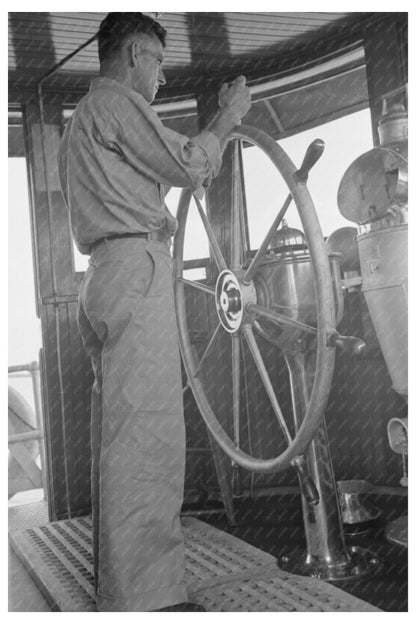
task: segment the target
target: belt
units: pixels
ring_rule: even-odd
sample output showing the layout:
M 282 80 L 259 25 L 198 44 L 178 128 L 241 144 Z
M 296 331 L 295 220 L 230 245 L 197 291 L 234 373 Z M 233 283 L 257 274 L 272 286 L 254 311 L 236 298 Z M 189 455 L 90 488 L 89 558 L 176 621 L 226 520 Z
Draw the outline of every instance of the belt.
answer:
M 97 240 L 91 244 L 91 250 L 95 249 L 98 246 L 102 243 L 106 241 L 117 239 L 130 238 L 139 238 L 167 243 L 170 239 L 170 236 L 163 232 L 159 231 L 153 231 L 151 232 L 131 233 L 115 234 L 104 237 Z

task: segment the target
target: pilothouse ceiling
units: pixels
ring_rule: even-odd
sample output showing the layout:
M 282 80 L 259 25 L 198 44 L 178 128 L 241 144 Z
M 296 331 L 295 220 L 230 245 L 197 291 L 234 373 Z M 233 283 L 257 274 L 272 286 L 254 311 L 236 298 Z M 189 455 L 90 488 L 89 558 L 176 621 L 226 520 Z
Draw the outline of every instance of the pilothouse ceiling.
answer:
M 268 76 L 289 72 L 308 65 L 318 58 L 326 58 L 355 43 L 364 25 L 381 18 L 382 13 L 339 13 L 309 12 L 265 13 L 229 13 L 200 12 L 196 13 L 160 13 L 157 19 L 168 30 L 168 46 L 166 52 L 165 68 L 168 84 L 160 93 L 161 100 L 187 95 L 208 81 L 226 79 L 244 72 L 252 82 Z M 11 12 L 9 16 L 9 86 L 11 90 L 35 88 L 41 78 L 94 36 L 106 13 Z M 93 41 L 42 83 L 44 88 L 63 91 L 86 90 L 91 79 L 98 72 L 97 43 Z

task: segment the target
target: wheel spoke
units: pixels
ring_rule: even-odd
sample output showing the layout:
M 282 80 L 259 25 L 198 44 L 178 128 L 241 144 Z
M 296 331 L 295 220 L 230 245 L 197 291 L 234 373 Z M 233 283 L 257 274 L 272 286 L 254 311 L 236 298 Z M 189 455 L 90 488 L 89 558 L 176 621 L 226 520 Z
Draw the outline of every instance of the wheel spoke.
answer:
M 198 377 L 199 374 L 202 366 L 207 357 L 208 354 L 214 342 L 216 337 L 218 334 L 221 327 L 221 324 L 219 323 L 210 339 L 208 344 L 203 354 L 193 375 L 194 377 Z
M 250 302 L 247 306 L 247 310 L 250 312 L 253 312 L 257 314 L 261 317 L 271 321 L 278 325 L 280 327 L 289 327 L 300 330 L 307 333 L 315 335 L 317 334 L 317 329 L 311 326 L 296 320 L 290 318 L 286 316 L 264 307 Z
M 242 332 L 246 340 L 255 363 L 268 396 L 277 419 L 288 445 L 292 442 L 292 437 L 288 429 L 275 393 L 268 373 L 250 325 L 246 325 L 242 327 Z
M 241 387 L 240 382 L 241 377 L 240 368 L 240 338 L 238 334 L 235 333 L 231 335 L 232 343 L 232 388 L 233 410 L 234 441 L 238 449 L 240 447 L 240 391 Z
M 231 212 L 231 256 L 230 269 L 234 271 L 241 269 L 242 238 L 240 205 L 241 199 L 241 182 L 240 159 L 240 141 L 236 140 L 233 143 L 232 168 L 232 189 Z
M 287 211 L 288 208 L 292 200 L 292 195 L 289 193 L 283 205 L 272 224 L 263 241 L 247 269 L 242 282 L 247 283 L 251 282 L 264 255 L 275 233 Z
M 178 277 L 177 279 L 184 284 L 207 293 L 215 296 L 215 289 L 214 289 L 207 285 L 202 283 L 186 279 L 182 277 Z
M 194 198 L 197 205 L 198 210 L 209 240 L 209 242 L 214 259 L 217 266 L 218 270 L 222 271 L 228 268 L 227 267 L 224 258 L 217 240 L 215 236 L 214 232 L 204 211 L 201 202 L 194 194 Z

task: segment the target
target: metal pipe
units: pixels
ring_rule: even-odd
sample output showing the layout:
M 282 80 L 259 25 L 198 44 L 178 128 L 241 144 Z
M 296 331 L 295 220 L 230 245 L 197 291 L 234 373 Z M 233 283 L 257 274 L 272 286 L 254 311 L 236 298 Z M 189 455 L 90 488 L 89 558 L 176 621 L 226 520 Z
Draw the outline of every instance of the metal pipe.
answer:
M 18 372 L 31 372 L 34 370 L 39 370 L 39 363 L 35 361 L 26 364 L 18 365 L 13 365 L 8 367 L 8 373 L 10 374 Z
M 33 440 L 41 440 L 43 437 L 42 433 L 38 430 L 32 430 L 32 431 L 21 433 L 16 434 L 12 434 L 8 436 L 8 443 L 11 444 Z

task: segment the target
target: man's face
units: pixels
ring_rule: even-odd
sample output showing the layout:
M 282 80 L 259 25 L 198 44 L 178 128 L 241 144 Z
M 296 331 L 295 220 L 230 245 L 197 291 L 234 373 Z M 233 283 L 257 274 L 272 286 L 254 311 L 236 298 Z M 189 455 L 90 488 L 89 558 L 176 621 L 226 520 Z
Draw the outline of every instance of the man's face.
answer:
M 154 100 L 160 85 L 167 84 L 161 67 L 164 57 L 162 44 L 155 36 L 143 35 L 137 40 L 135 47 L 135 61 L 136 65 L 132 74 L 132 85 L 134 90 L 142 95 L 149 104 Z

